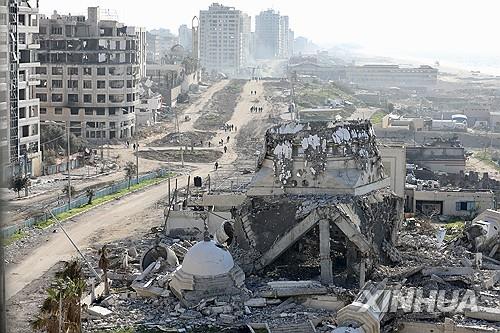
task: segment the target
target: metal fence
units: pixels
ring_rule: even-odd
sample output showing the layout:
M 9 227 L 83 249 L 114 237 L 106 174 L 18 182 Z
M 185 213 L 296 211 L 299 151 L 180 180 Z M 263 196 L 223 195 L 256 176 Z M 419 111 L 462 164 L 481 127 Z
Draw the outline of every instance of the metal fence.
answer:
M 51 175 L 63 172 L 67 170 L 67 163 L 63 163 L 55 165 L 45 166 L 44 165 L 43 171 L 44 175 Z M 71 168 L 69 169 L 75 169 L 80 167 L 81 163 L 79 159 L 75 160 L 70 160 Z
M 0 232 L 4 238 L 9 237 L 24 228 L 28 228 L 44 222 L 51 218 L 49 213 L 45 213 L 45 214 L 33 217 L 15 225 L 2 228 Z M 128 188 L 128 179 L 101 189 L 95 192 L 94 198 L 99 198 L 108 195 L 116 193 L 124 189 Z M 149 180 L 166 176 L 169 171 L 166 169 L 161 169 L 139 176 L 139 183 Z M 71 208 L 77 208 L 86 205 L 88 201 L 87 195 L 81 195 L 72 199 L 71 204 Z M 68 211 L 68 204 L 66 204 L 61 206 L 51 209 L 52 213 L 57 216 L 57 215 Z M 134 185 L 138 183 L 135 177 L 131 180 L 130 184 Z

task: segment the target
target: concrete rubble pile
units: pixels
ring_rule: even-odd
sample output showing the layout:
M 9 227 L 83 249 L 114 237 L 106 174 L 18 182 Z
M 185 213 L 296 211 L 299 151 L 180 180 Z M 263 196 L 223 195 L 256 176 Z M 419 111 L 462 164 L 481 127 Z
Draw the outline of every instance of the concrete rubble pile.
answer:
M 142 326 L 170 332 L 209 331 L 250 332 L 306 332 L 365 333 L 396 332 L 410 333 L 435 332 L 500 332 L 500 272 L 497 212 L 487 210 L 463 230 L 454 235 L 423 221 L 412 219 L 404 220 L 403 199 L 390 191 L 371 124 L 366 121 L 289 123 L 275 126 L 266 132 L 266 148 L 260 157 L 256 173 L 239 206 L 230 205 L 227 195 L 209 193 L 204 197 L 211 207 L 195 205 L 176 215 L 185 218 L 195 212 L 203 212 L 204 232 L 192 234 L 187 227 L 191 220 L 185 219 L 186 232 L 169 227 L 167 219 L 165 230 L 158 228 L 140 240 L 110 244 L 108 277 L 114 281 L 111 295 L 96 301 L 86 323 L 86 332 L 115 327 Z M 228 219 L 215 223 L 214 216 L 221 214 Z M 98 261 L 97 249 L 93 254 L 94 263 Z
M 183 330 L 198 327 L 246 327 L 247 323 L 258 327 L 263 324 L 273 327 L 284 327 L 295 322 L 299 328 L 302 323 L 312 321 L 315 327 L 318 323 L 333 324 L 330 312 L 315 303 L 328 302 L 332 310 L 345 304 L 331 293 L 335 288 L 328 289 L 315 281 L 269 281 L 254 275 L 247 279 L 250 289 L 243 284 L 244 274 L 240 271 L 232 296 L 227 283 L 219 293 L 214 292 L 214 284 L 208 285 L 213 295 L 208 294 L 203 298 L 186 298 L 178 293 L 183 277 L 179 278 L 175 275 L 182 271 L 182 265 L 176 266 L 179 262 L 186 265 L 185 271 L 201 263 L 186 263 L 186 256 L 198 245 L 208 242 L 213 246 L 217 246 L 213 240 L 208 241 L 204 240 L 198 243 L 165 237 L 158 237 L 108 245 L 110 265 L 108 274 L 113 286 L 111 294 L 98 299 L 87 311 L 85 331 L 90 331 L 133 326 L 156 327 Z M 89 253 L 94 261 L 98 261 L 97 249 Z M 206 269 L 218 270 L 217 263 L 211 263 Z M 236 265 L 230 268 L 235 271 Z M 228 251 L 220 246 L 222 251 Z M 207 251 L 203 246 L 202 251 Z

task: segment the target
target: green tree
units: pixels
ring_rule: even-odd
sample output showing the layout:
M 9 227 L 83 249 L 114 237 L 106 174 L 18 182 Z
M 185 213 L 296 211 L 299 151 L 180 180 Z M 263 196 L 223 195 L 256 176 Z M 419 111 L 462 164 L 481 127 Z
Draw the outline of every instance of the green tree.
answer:
M 55 161 L 55 156 L 57 152 L 62 152 L 66 153 L 67 145 L 67 135 L 65 127 L 54 124 L 43 124 L 40 128 L 40 140 L 44 158 L 45 162 L 52 165 Z M 70 148 L 71 154 L 82 150 L 86 146 L 87 142 L 82 138 L 70 133 Z M 45 160 L 47 156 L 51 160 L 49 161 Z
M 130 161 L 128 162 L 127 162 L 124 168 L 125 176 L 128 181 L 128 189 L 130 189 L 131 183 L 131 181 L 134 176 L 136 172 L 136 168 L 135 163 L 134 163 Z
M 78 261 L 67 262 L 64 270 L 56 275 L 56 280 L 53 286 L 46 291 L 48 295 L 44 302 L 40 311 L 36 318 L 31 324 L 33 329 L 39 331 L 44 331 L 48 333 L 56 333 L 60 332 L 59 327 L 61 324 L 62 332 L 69 333 L 81 333 L 81 298 L 86 286 L 82 268 Z
M 10 184 L 8 188 L 14 190 L 17 194 L 19 198 L 20 196 L 20 192 L 27 187 L 29 187 L 30 183 L 29 177 L 17 176 L 13 178 L 12 178 Z

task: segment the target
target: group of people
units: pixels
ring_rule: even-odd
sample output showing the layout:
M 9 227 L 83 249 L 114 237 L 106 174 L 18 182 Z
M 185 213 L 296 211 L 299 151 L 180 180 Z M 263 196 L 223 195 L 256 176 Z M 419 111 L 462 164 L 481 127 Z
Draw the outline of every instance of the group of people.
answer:
M 136 147 L 138 150 L 139 146 L 139 143 L 136 144 L 135 142 L 133 145 L 133 150 L 136 150 Z M 130 142 L 128 141 L 126 141 L 127 148 L 130 148 Z
M 224 130 L 225 132 L 230 131 L 228 132 L 236 131 L 237 129 L 237 127 L 233 124 L 225 124 L 224 126 Z
M 250 109 L 251 113 L 262 113 L 263 111 L 263 107 L 252 106 Z
M 219 147 L 220 146 L 224 145 L 224 139 L 220 139 L 218 143 L 219 143 Z M 227 136 L 226 141 L 226 143 L 228 143 L 230 138 L 230 136 Z
M 251 95 L 256 95 L 257 93 L 257 91 L 253 90 L 251 91 Z

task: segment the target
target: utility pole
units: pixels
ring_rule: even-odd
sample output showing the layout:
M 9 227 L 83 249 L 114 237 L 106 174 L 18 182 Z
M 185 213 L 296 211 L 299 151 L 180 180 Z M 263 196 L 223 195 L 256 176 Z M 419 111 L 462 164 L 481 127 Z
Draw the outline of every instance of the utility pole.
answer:
M 71 179 L 70 166 L 71 168 L 70 161 L 70 132 L 69 123 L 66 124 L 67 140 L 67 163 L 68 183 L 68 212 L 71 208 L 71 194 L 72 196 L 71 189 Z
M 27 151 L 24 155 L 24 173 L 26 179 L 28 176 L 28 153 Z M 28 183 L 26 180 L 25 187 L 25 196 L 27 197 L 29 194 L 29 190 Z
M 139 150 L 139 146 L 137 138 L 136 141 L 136 182 L 138 185 L 139 181 L 139 154 L 138 156 Z
M 99 122 L 99 126 L 98 126 L 100 134 L 100 148 L 101 166 L 101 173 L 104 173 L 105 164 L 104 163 L 104 155 L 103 151 L 104 141 L 103 143 L 104 139 L 103 134 L 106 132 L 102 130 L 102 128 Z

